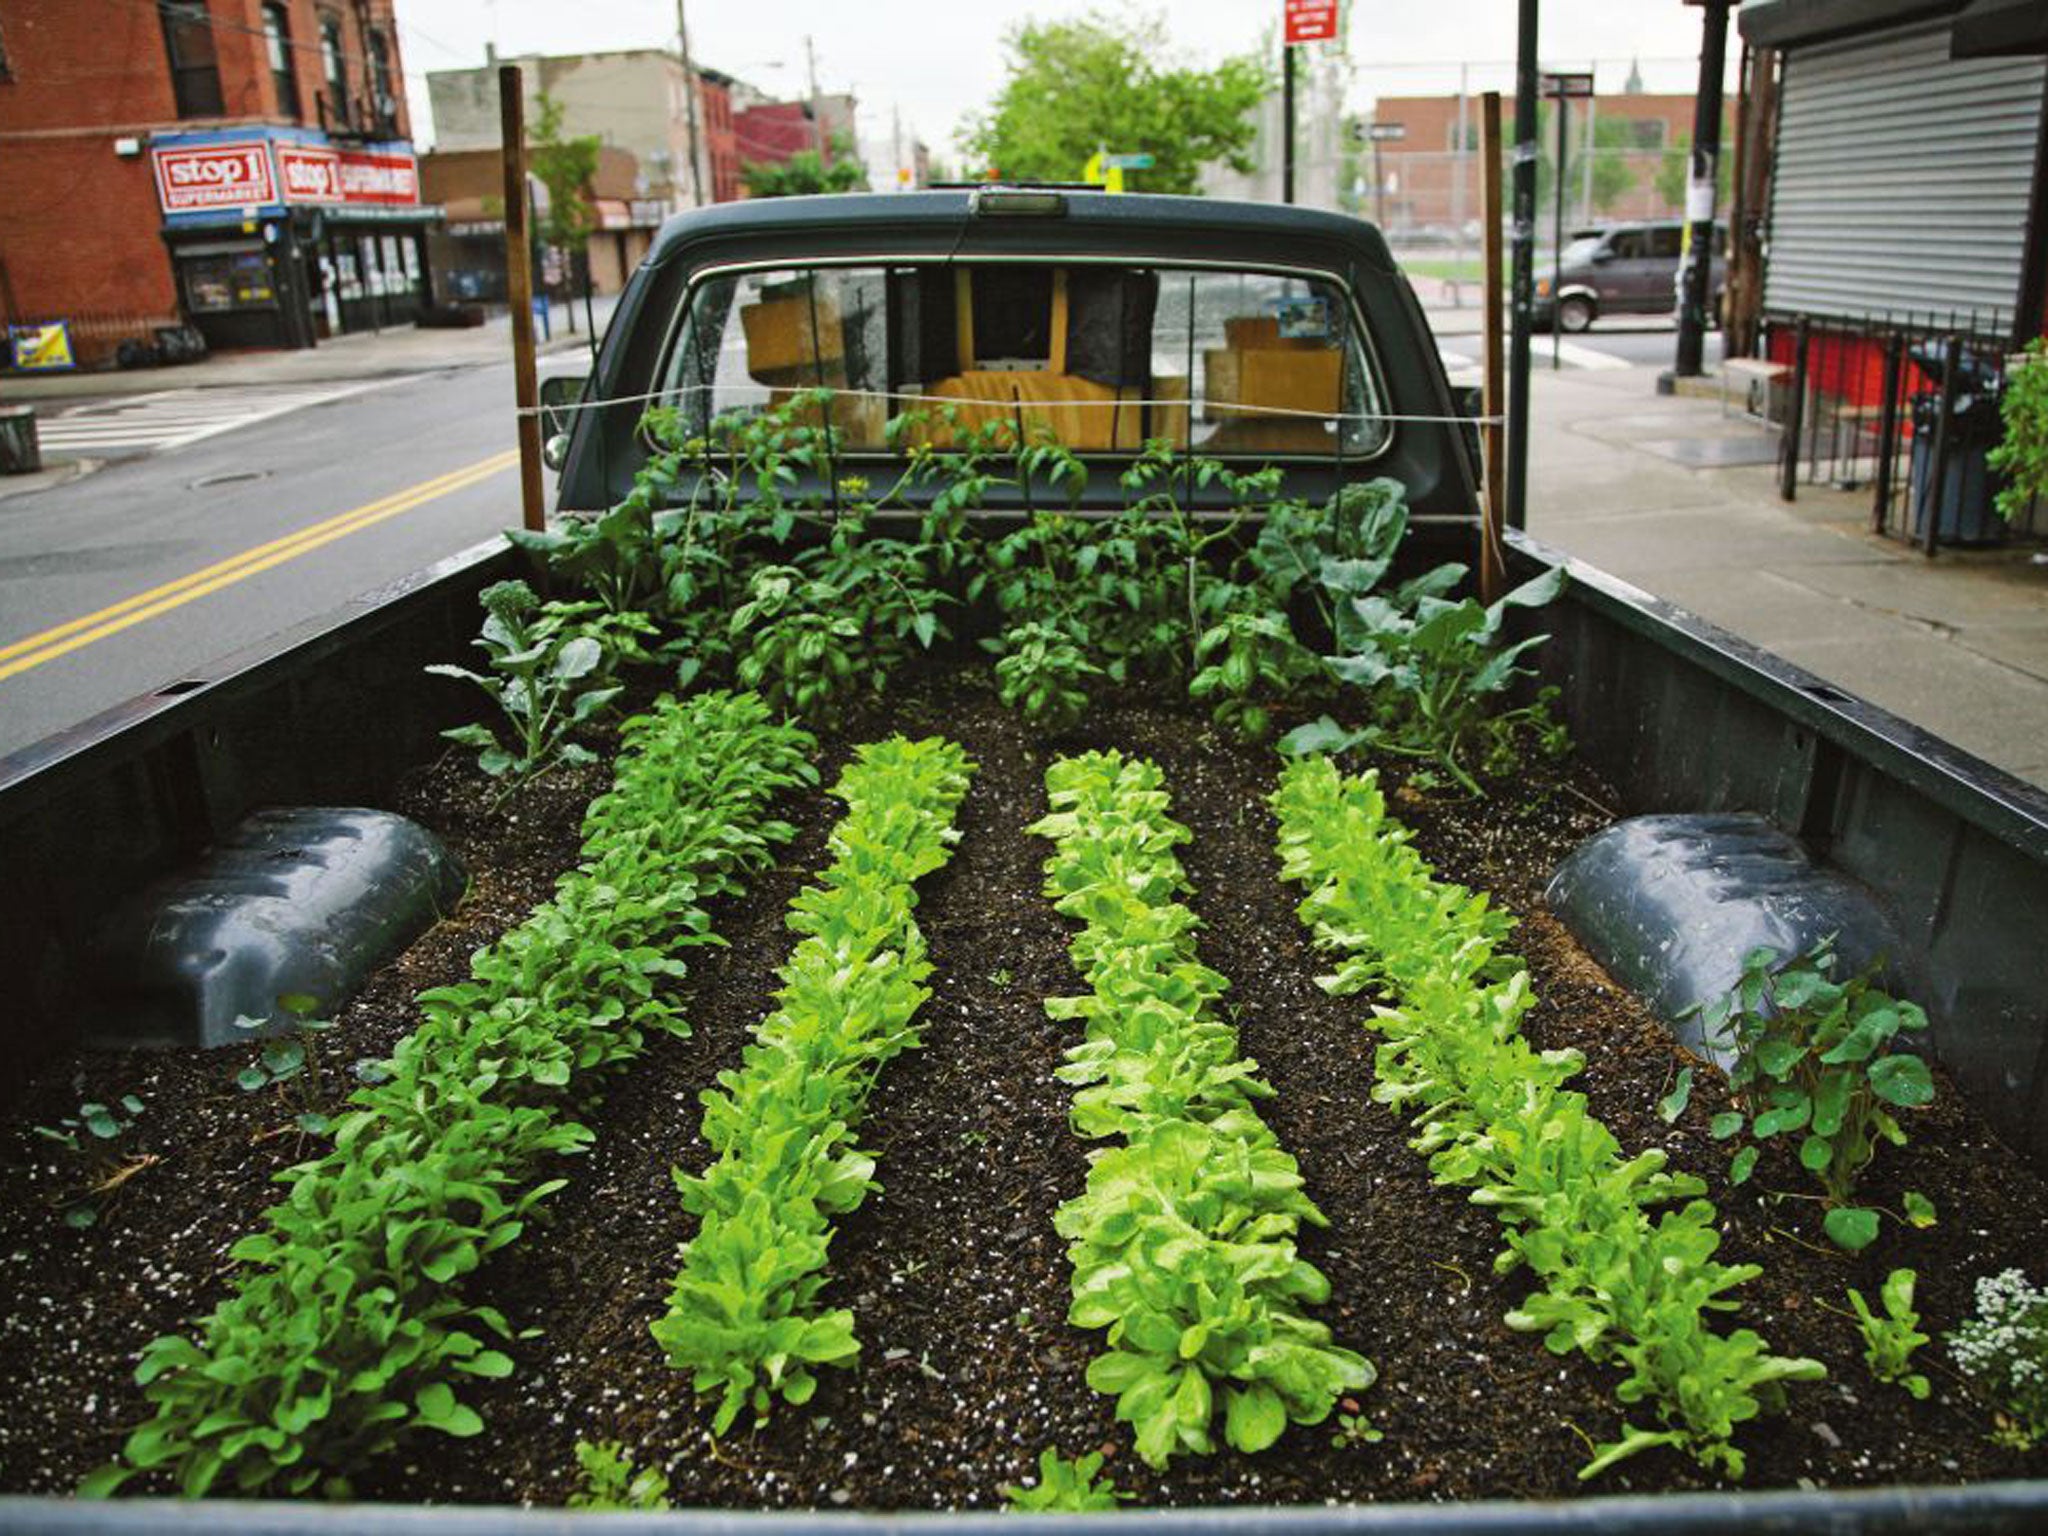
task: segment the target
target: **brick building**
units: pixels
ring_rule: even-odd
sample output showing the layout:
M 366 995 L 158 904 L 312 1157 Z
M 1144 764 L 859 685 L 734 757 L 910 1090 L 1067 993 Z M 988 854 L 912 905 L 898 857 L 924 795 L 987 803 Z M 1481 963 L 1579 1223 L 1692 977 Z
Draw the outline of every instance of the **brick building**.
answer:
M 427 290 L 421 238 L 435 211 L 420 204 L 391 0 L 0 0 L 0 306 L 9 322 L 72 320 L 81 332 L 83 362 L 129 333 L 143 340 L 154 326 L 189 319 L 216 345 L 309 346 L 326 334 L 410 320 Z
M 1573 222 L 1681 217 L 1683 180 L 1676 198 L 1666 197 L 1657 184 L 1667 159 L 1689 145 L 1694 113 L 1693 95 L 1623 92 L 1572 103 L 1568 126 L 1567 219 Z M 1483 194 L 1479 159 L 1480 105 L 1477 95 L 1422 97 L 1382 96 L 1374 105 L 1372 122 L 1401 125 L 1402 139 L 1377 145 L 1382 192 L 1375 197 L 1370 154 L 1365 154 L 1366 197 L 1362 212 L 1377 218 L 1383 205 L 1385 225 L 1395 231 L 1431 228 L 1460 231 L 1478 218 Z M 1596 160 L 1621 167 L 1625 175 L 1607 177 L 1620 188 L 1603 202 L 1597 188 L 1588 208 L 1582 151 L 1590 138 Z M 1554 130 L 1546 107 L 1542 152 L 1554 157 Z M 1504 114 L 1512 114 L 1512 100 L 1504 104 Z

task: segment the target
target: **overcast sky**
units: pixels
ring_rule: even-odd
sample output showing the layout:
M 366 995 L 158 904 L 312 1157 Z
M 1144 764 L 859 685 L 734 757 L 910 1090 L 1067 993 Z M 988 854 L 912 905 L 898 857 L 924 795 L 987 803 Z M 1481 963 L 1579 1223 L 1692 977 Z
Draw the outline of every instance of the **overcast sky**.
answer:
M 694 57 L 782 97 L 805 92 L 805 37 L 815 48 L 820 88 L 859 96 L 864 140 L 886 145 L 894 112 L 937 153 L 953 160 L 955 131 L 964 115 L 983 106 L 1003 79 L 1003 36 L 1021 22 L 1082 16 L 1104 6 L 1069 0 L 687 0 Z M 480 65 L 488 41 L 504 52 L 566 53 L 675 45 L 675 0 L 396 0 L 417 136 L 424 146 L 431 138 L 423 77 L 430 70 Z M 1513 89 L 1516 0 L 1347 0 L 1356 109 L 1377 95 L 1456 90 L 1462 61 L 1472 89 Z M 1695 80 L 1701 12 L 1677 0 L 1544 0 L 1540 45 L 1545 64 L 1572 69 L 1595 65 L 1599 90 L 1619 90 L 1634 59 L 1649 90 L 1688 91 Z M 1283 0 L 1175 0 L 1167 7 L 1176 52 L 1204 65 L 1259 45 L 1281 16 Z

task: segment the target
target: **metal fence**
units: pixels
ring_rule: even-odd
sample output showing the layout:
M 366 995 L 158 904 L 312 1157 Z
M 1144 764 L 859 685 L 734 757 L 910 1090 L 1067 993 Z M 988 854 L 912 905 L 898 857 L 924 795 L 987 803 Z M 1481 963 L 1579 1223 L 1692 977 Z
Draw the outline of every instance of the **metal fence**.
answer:
M 2011 534 L 2048 534 L 2048 512 L 2039 504 L 2009 526 L 1990 509 L 1999 484 L 1984 459 L 2001 438 L 2000 397 L 2011 347 L 2012 317 L 1998 312 L 1950 311 L 1842 317 L 1766 316 L 1758 351 L 1784 368 L 1769 388 L 1771 417 L 1781 425 L 1780 495 L 1792 501 L 1802 484 L 1869 491 L 1872 531 L 1915 544 L 1930 554 L 1939 546 L 1999 543 Z

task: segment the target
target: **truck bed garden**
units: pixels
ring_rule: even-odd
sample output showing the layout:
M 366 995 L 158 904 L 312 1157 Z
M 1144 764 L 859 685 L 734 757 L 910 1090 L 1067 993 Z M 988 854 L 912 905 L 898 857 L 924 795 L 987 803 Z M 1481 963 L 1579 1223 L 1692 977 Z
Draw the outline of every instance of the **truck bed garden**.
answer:
M 677 1506 L 955 1508 L 999 1504 L 999 1486 L 1032 1478 L 1041 1449 L 1106 1453 L 1104 1472 L 1143 1505 L 1450 1499 L 1716 1486 L 1726 1481 L 1673 1449 L 1649 1449 L 1585 1484 L 1577 1473 L 1633 1414 L 1614 1397 L 1621 1374 L 1503 1323 L 1535 1287 L 1527 1272 L 1495 1274 L 1504 1231 L 1494 1212 L 1435 1182 L 1403 1116 L 1373 1099 L 1376 1037 L 1361 1027 L 1371 996 L 1332 997 L 1314 984 L 1336 961 L 1314 949 L 1276 855 L 1276 754 L 1134 689 L 1112 690 L 1078 727 L 1049 735 L 1000 705 L 987 666 L 940 650 L 818 737 L 819 786 L 785 791 L 771 809 L 794 833 L 745 889 L 707 904 L 723 947 L 690 949 L 688 975 L 665 990 L 693 1032 L 649 1034 L 643 1055 L 568 1101 L 594 1141 L 535 1175 L 571 1181 L 469 1279 L 464 1303 L 506 1315 L 510 1371 L 464 1381 L 482 1434 L 412 1436 L 354 1477 L 357 1497 L 435 1501 L 561 1503 L 579 1489 L 577 1442 L 618 1442 L 635 1466 L 660 1469 Z M 1073 1280 L 1054 1214 L 1083 1190 L 1091 1147 L 1068 1126 L 1076 1088 L 1055 1076 L 1080 1026 L 1047 1018 L 1045 1001 L 1084 991 L 1067 950 L 1076 928 L 1045 895 L 1047 767 L 1094 748 L 1151 761 L 1190 840 L 1180 847 L 1201 960 L 1229 983 L 1217 1009 L 1274 1093 L 1258 1109 L 1329 1224 L 1300 1228 L 1299 1253 L 1331 1286 L 1309 1313 L 1377 1369 L 1377 1381 L 1254 1456 L 1225 1448 L 1148 1468 L 1086 1372 L 1103 1335 L 1067 1323 Z M 1379 762 L 1390 807 L 1440 877 L 1487 891 L 1516 919 L 1507 945 L 1527 960 L 1537 1001 L 1521 1029 L 1536 1048 L 1584 1052 L 1577 1086 L 1628 1156 L 1653 1147 L 1705 1184 L 1724 1235 L 1718 1259 L 1762 1266 L 1715 1329 L 1756 1328 L 1774 1354 L 1821 1361 L 1827 1380 L 1789 1384 L 1786 1411 L 1737 1429 L 1749 1487 L 1974 1481 L 2044 1473 L 2042 1453 L 2002 1449 L 1938 1339 L 1970 1314 L 1977 1277 L 2040 1263 L 2048 1222 L 2044 1185 L 1981 1128 L 1946 1081 L 1864 1179 L 1864 1199 L 1896 1212 L 1908 1187 L 1930 1196 L 1942 1218 L 1925 1231 L 1894 1221 L 1853 1257 L 1828 1244 L 1795 1160 L 1780 1149 L 1739 1189 L 1708 1126 L 1726 1093 L 1709 1071 L 1673 1125 L 1657 1113 L 1685 1059 L 1542 909 L 1541 885 L 1564 852 L 1615 814 L 1609 792 L 1571 764 L 1528 767 L 1481 799 L 1407 781 L 1407 763 Z M 682 1247 L 699 1229 L 670 1176 L 709 1165 L 699 1095 L 739 1064 L 791 954 L 790 902 L 822 873 L 843 805 L 827 793 L 860 746 L 895 734 L 951 740 L 976 767 L 957 811 L 950 862 L 918 879 L 914 913 L 931 965 L 915 1048 L 874 1077 L 857 1133 L 880 1187 L 836 1219 L 821 1304 L 850 1309 L 861 1352 L 848 1368 L 821 1366 L 815 1396 L 710 1436 L 718 1396 L 700 1397 L 649 1332 L 668 1312 Z M 292 1124 L 302 1088 L 240 1092 L 230 1056 L 67 1055 L 46 1067 L 7 1113 L 0 1283 L 14 1299 L 0 1335 L 0 1489 L 62 1493 L 111 1460 L 151 1409 L 132 1379 L 137 1353 L 228 1295 L 231 1249 L 278 1196 L 267 1176 L 320 1150 Z M 584 804 L 611 782 L 608 761 L 561 768 L 505 808 L 472 764 L 450 757 L 416 778 L 399 807 L 441 831 L 471 870 L 463 908 L 381 973 L 311 1045 L 333 1100 L 355 1061 L 388 1055 L 417 1024 L 416 993 L 464 980 L 471 951 L 522 920 L 576 857 Z M 1929 1399 L 1872 1380 L 1844 1292 L 1872 1295 L 1898 1266 L 1917 1270 Z M 90 1230 L 64 1224 L 77 1171 L 30 1128 L 127 1093 L 142 1101 Z

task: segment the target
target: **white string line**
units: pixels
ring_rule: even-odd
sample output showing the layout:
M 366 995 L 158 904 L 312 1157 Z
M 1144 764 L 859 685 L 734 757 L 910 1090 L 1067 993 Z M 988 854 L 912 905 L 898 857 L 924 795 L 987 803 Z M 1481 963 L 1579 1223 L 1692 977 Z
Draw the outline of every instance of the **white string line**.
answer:
M 1506 416 L 1463 416 L 1325 412 L 1295 408 L 1232 403 L 1203 397 L 1191 403 L 1189 398 L 1043 401 L 935 395 L 824 386 L 834 399 L 862 399 L 1030 411 L 1036 409 L 1134 409 L 1148 407 L 1183 409 L 1195 404 L 1236 414 L 1333 422 L 1504 425 Z M 557 404 L 516 407 L 517 415 L 561 415 L 615 406 L 671 401 L 680 395 L 712 392 L 733 387 L 719 384 L 690 384 L 647 393 Z

